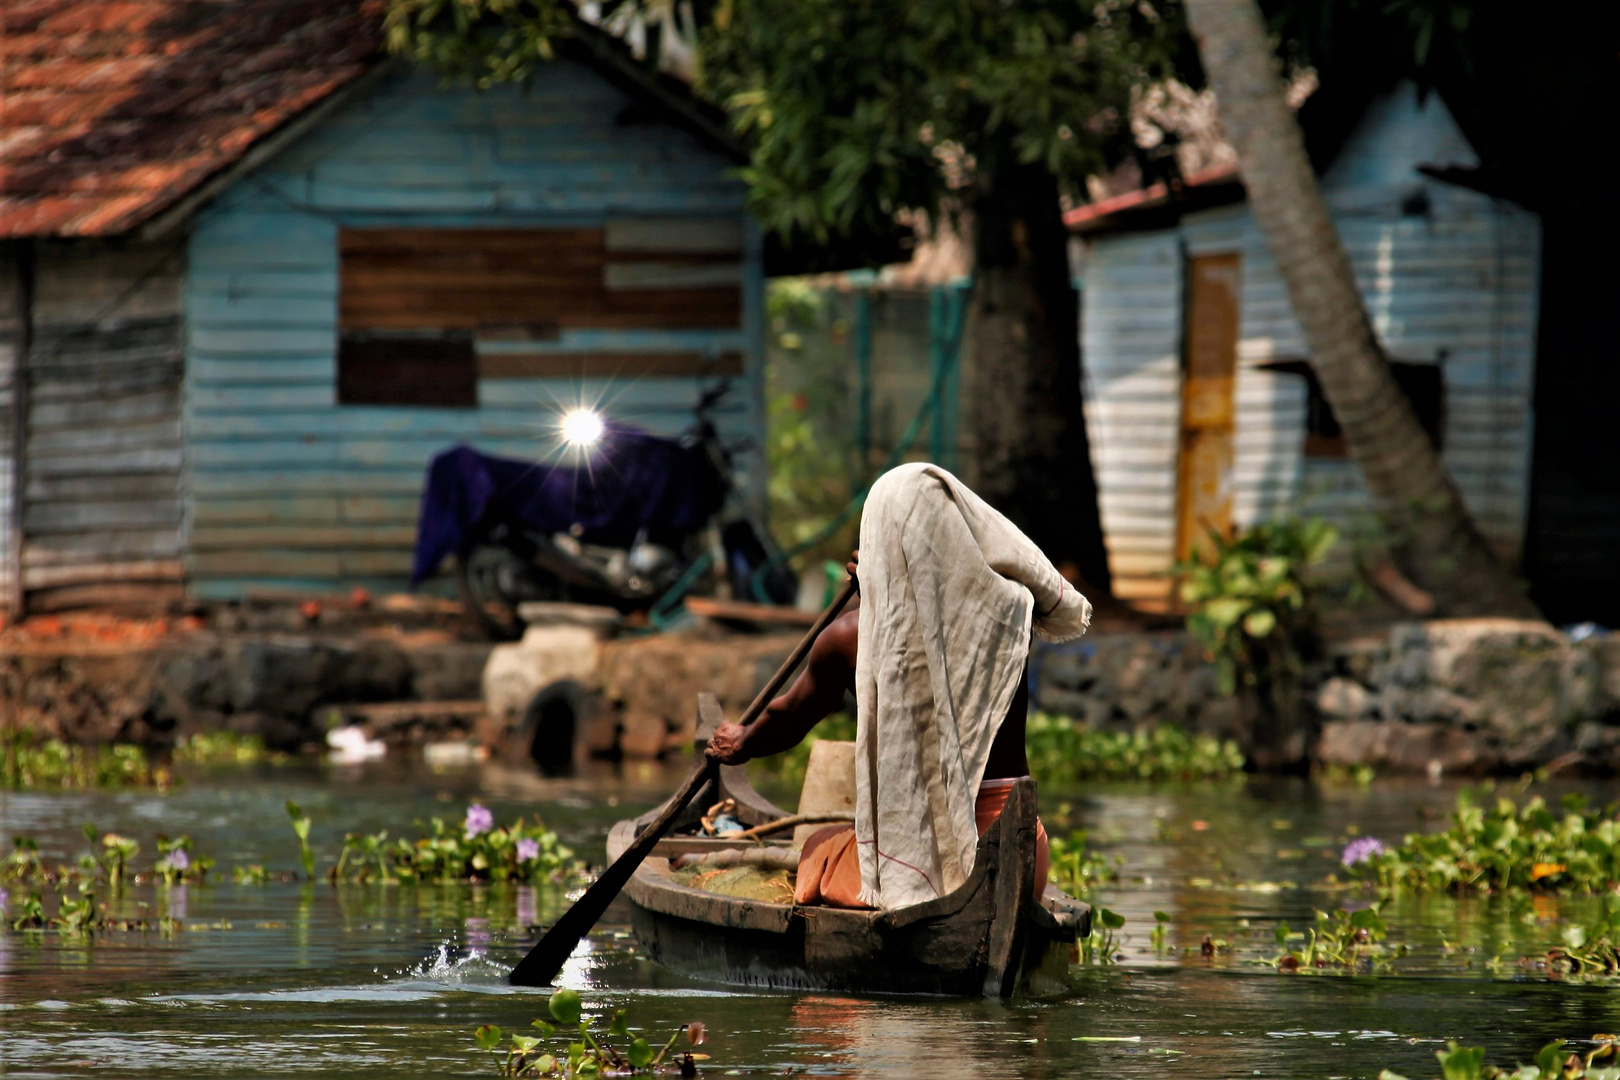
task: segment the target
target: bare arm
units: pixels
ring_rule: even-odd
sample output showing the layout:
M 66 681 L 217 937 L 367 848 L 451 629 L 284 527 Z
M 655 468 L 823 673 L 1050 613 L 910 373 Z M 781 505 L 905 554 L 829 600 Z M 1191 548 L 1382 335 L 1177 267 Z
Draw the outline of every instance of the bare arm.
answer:
M 817 722 L 841 708 L 845 692 L 853 687 L 858 621 L 858 612 L 851 611 L 834 620 L 817 638 L 809 654 L 807 667 L 787 691 L 769 703 L 758 721 L 746 728 L 734 723 L 723 723 L 710 740 L 707 754 L 725 764 L 737 764 L 784 751 L 800 743 Z

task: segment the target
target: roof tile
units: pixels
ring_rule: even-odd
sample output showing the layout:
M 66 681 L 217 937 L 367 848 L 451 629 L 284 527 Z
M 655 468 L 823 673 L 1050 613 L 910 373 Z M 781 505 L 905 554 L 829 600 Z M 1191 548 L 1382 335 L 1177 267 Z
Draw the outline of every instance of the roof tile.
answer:
M 0 237 L 106 235 L 138 226 L 235 161 L 265 136 L 360 74 L 379 50 L 382 0 L 0 0 L 6 6 L 0 58 Z

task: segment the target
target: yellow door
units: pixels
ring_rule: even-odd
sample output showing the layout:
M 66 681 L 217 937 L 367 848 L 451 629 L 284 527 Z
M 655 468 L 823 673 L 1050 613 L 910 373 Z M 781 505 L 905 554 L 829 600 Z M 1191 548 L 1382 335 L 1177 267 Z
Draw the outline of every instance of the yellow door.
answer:
M 1192 257 L 1189 267 L 1178 481 L 1177 557 L 1183 560 L 1201 548 L 1210 529 L 1222 534 L 1230 532 L 1234 449 L 1234 385 L 1239 327 L 1240 255 L 1224 254 Z

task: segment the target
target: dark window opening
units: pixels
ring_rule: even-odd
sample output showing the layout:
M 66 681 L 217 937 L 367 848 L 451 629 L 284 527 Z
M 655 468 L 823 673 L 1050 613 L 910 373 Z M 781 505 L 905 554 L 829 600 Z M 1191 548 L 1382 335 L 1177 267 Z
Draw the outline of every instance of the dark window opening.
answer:
M 471 334 L 449 334 L 438 336 L 394 336 L 348 333 L 340 338 L 337 361 L 337 398 L 340 405 L 420 406 L 451 408 L 473 408 L 478 406 L 478 369 Z
M 1346 440 L 1313 368 L 1306 360 L 1284 360 L 1261 365 L 1266 370 L 1298 375 L 1306 381 L 1307 393 L 1304 456 L 1310 458 L 1347 458 L 1349 454 Z M 1411 404 L 1421 426 L 1437 451 L 1442 448 L 1444 419 L 1444 390 L 1443 369 L 1441 363 L 1419 363 L 1391 360 L 1390 365 L 1397 383 Z

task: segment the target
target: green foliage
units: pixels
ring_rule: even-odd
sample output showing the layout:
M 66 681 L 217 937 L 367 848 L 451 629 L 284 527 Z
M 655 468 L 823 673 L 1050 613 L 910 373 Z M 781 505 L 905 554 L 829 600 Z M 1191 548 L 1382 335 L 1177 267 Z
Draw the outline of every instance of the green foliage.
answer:
M 767 490 L 772 531 L 786 549 L 814 538 L 832 519 L 845 510 L 852 495 L 852 464 L 837 447 L 831 447 L 818 438 L 806 397 L 798 393 L 774 393 L 767 400 L 766 432 Z M 858 517 L 851 515 L 849 522 L 806 552 L 806 557 L 845 560 L 858 541 Z
M 334 881 L 367 882 L 538 881 L 583 877 L 584 867 L 542 822 L 525 823 L 521 818 L 508 826 L 474 832 L 458 824 L 436 817 L 427 822 L 428 833 L 413 840 L 402 837 L 390 839 L 387 829 L 374 834 L 347 834 L 338 861 L 329 874 Z
M 0 734 L 0 788 L 17 789 L 167 787 L 171 781 L 168 771 L 151 765 L 144 751 L 138 746 L 123 744 L 88 746 L 67 743 L 54 739 L 39 739 L 29 730 Z
M 247 765 L 265 763 L 280 763 L 288 760 L 286 755 L 273 753 L 266 749 L 262 739 L 255 735 L 243 735 L 228 731 L 211 731 L 193 734 L 181 739 L 174 748 L 173 759 L 176 764 L 194 766 Z
M 1049 879 L 1068 894 L 1084 897 L 1100 885 L 1117 881 L 1123 858 L 1116 856 L 1111 858 L 1089 851 L 1087 847 L 1088 834 L 1083 830 L 1077 830 L 1066 837 L 1053 837 L 1049 838 L 1050 856 Z
M 752 146 L 752 163 L 743 171 L 755 209 L 769 229 L 822 241 L 831 235 L 880 233 L 905 209 L 935 214 L 943 203 L 994 188 L 994 176 L 1016 165 L 1039 166 L 1072 186 L 1129 150 L 1128 113 L 1132 87 L 1168 73 L 1185 41 L 1179 6 L 1110 0 L 1099 3 L 900 0 L 734 0 L 703 34 L 703 91 L 730 107 L 736 126 Z
M 1609 979 L 1620 974 L 1620 897 L 1611 895 L 1604 898 L 1602 908 L 1584 921 L 1565 926 L 1562 931 L 1560 944 L 1550 949 L 1546 958 L 1548 975 L 1566 979 L 1581 980 L 1593 978 Z
M 313 879 L 315 875 L 315 862 L 313 853 L 309 843 L 309 833 L 312 821 L 295 802 L 288 800 L 284 806 L 299 844 L 301 864 L 306 878 Z
M 1092 730 L 1061 716 L 1037 711 L 1030 717 L 1026 732 L 1026 745 L 1032 773 L 1048 786 L 1102 779 L 1119 780 L 1191 780 L 1220 778 L 1239 772 L 1244 766 L 1244 756 L 1235 742 L 1202 735 L 1193 735 L 1166 725 L 1133 732 Z
M 0 881 L 34 881 L 50 883 L 78 883 L 81 888 L 87 888 L 94 883 L 103 882 L 115 893 L 129 880 L 158 880 L 168 883 L 203 882 L 214 864 L 213 858 L 192 854 L 190 837 L 182 836 L 174 840 L 158 837 L 156 844 L 158 858 L 150 867 L 137 873 L 132 865 L 141 848 L 136 840 L 113 833 L 101 833 L 95 826 L 87 824 L 81 829 L 92 848 L 73 865 L 50 867 L 40 858 L 37 842 L 28 836 L 13 837 L 13 849 L 0 864 Z
M 853 741 L 855 737 L 855 718 L 845 713 L 836 713 L 820 721 L 800 744 L 782 753 L 750 762 L 749 767 L 751 773 L 772 785 L 795 791 L 802 787 L 808 764 L 810 748 L 814 743 L 823 739 L 834 741 Z
M 1584 1055 L 1569 1052 L 1563 1039 L 1548 1043 L 1537 1053 L 1534 1065 L 1520 1065 L 1511 1072 L 1496 1066 L 1486 1065 L 1484 1048 L 1465 1048 L 1449 1041 L 1445 1050 L 1435 1052 L 1443 1080 L 1620 1080 L 1620 1067 L 1595 1065 L 1595 1061 L 1616 1056 L 1616 1039 L 1614 1035 L 1599 1034 L 1592 1037 L 1593 1049 Z M 1402 1076 L 1386 1069 L 1379 1074 L 1379 1080 L 1407 1080 Z
M 504 1077 L 615 1075 L 659 1071 L 684 1032 L 692 1046 L 704 1043 L 705 1027 L 700 1021 L 678 1026 L 663 1047 L 655 1052 L 651 1044 L 628 1026 L 623 1009 L 613 1013 L 605 1033 L 593 1033 L 591 1020 L 583 1016 L 579 993 L 564 988 L 551 994 L 547 1010 L 560 1029 L 548 1020 L 536 1019 L 531 1025 L 539 1035 L 509 1034 L 504 1053 L 501 1048 L 504 1031 L 496 1025 L 482 1025 L 472 1033 L 476 1048 L 493 1055 L 498 1073 Z M 684 1076 L 696 1075 L 692 1053 L 680 1055 L 680 1073 Z M 564 1045 L 548 1047 L 555 1039 Z
M 1301 636 L 1313 629 L 1305 572 L 1325 558 L 1338 539 L 1338 530 L 1320 520 L 1288 520 L 1257 525 L 1227 538 L 1212 530 L 1208 535 L 1208 556 L 1176 564 L 1174 571 L 1180 578 L 1179 596 L 1187 608 L 1187 627 L 1213 654 L 1222 691 L 1231 694 L 1239 683 L 1254 687 L 1275 659 L 1297 667 Z
M 1108 965 L 1116 963 L 1119 957 L 1122 943 L 1117 936 L 1126 924 L 1126 918 L 1110 909 L 1098 906 L 1093 911 L 1090 936 L 1080 942 L 1080 959 L 1082 963 Z
M 1300 934 L 1293 933 L 1286 923 L 1278 923 L 1274 935 L 1279 952 L 1267 962 L 1286 972 L 1315 972 L 1330 969 L 1367 971 L 1386 960 L 1387 950 L 1382 944 L 1387 931 L 1377 905 L 1352 912 L 1341 909 L 1331 912 L 1315 911 L 1315 925 Z M 1302 943 L 1296 949 L 1289 944 L 1296 938 Z
M 1538 795 L 1519 807 L 1511 799 L 1499 798 L 1489 807 L 1476 804 L 1468 792 L 1459 793 L 1450 828 L 1434 834 L 1408 834 L 1402 842 L 1351 867 L 1352 871 L 1387 888 L 1499 892 L 1521 890 L 1593 893 L 1610 891 L 1620 884 L 1620 821 L 1611 812 L 1588 810 L 1581 795 L 1565 795 L 1562 816 L 1555 815 Z
M 573 5 L 556 0 L 389 0 L 384 27 L 388 52 L 436 70 L 448 78 L 465 79 L 484 89 L 497 83 L 527 81 L 538 64 L 553 57 L 553 39 L 570 35 L 574 22 Z

